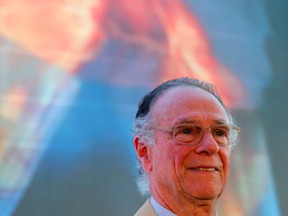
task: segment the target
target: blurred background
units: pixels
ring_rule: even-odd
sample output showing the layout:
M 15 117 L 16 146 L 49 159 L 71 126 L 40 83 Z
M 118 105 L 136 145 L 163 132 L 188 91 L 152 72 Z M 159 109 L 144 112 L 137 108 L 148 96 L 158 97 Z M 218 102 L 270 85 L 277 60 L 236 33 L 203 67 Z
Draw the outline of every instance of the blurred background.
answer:
M 0 216 L 90 216 L 133 215 L 146 199 L 137 192 L 135 181 L 137 177 L 136 158 L 133 150 L 131 129 L 138 102 L 144 94 L 161 82 L 177 77 L 188 76 L 208 81 L 215 84 L 242 129 L 240 143 L 234 149 L 232 155 L 232 170 L 229 184 L 218 207 L 219 214 L 225 216 L 272 216 L 288 215 L 287 199 L 288 195 L 286 158 L 288 136 L 286 123 L 288 119 L 287 105 L 288 57 L 287 1 L 281 0 L 229 0 L 207 1 L 185 0 L 174 1 L 170 0 L 116 0 L 0 0 Z

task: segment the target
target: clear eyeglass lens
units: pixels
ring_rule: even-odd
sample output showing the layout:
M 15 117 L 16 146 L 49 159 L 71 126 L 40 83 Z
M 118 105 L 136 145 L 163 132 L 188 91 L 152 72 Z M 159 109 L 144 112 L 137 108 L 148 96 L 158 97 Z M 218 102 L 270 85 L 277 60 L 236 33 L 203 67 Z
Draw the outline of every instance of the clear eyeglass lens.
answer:
M 212 134 L 215 141 L 219 144 L 225 145 L 229 144 L 230 140 L 230 130 L 231 132 L 229 125 L 217 125 L 215 126 L 210 128 L 210 130 Z
M 176 126 L 174 133 L 174 137 L 176 141 L 181 143 L 188 144 L 195 144 L 201 137 L 201 133 L 202 135 L 203 131 L 202 127 L 194 125 L 181 125 L 177 127 Z
M 191 145 L 198 144 L 202 138 L 205 129 L 200 126 L 196 125 L 181 125 L 176 127 L 175 127 L 173 131 L 174 139 L 179 143 Z M 238 128 L 232 125 L 220 124 L 208 128 L 212 135 L 215 141 L 219 144 L 223 145 L 227 145 L 232 144 L 236 142 L 238 137 Z

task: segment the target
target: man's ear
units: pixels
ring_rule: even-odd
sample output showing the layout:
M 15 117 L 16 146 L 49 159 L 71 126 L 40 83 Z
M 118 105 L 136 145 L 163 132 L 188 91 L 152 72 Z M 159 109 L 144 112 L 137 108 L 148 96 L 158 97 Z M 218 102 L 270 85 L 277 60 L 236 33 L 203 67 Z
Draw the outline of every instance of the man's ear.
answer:
M 152 147 L 140 141 L 140 138 L 136 136 L 133 141 L 135 150 L 139 161 L 140 162 L 143 169 L 147 172 L 152 171 Z

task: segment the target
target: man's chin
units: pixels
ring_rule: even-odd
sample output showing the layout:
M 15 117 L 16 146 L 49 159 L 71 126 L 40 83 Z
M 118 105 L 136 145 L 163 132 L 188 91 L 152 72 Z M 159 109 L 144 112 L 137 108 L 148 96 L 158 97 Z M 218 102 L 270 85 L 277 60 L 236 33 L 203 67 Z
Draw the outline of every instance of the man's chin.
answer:
M 202 187 L 197 189 L 193 188 L 186 190 L 186 194 L 187 194 L 191 197 L 201 200 L 213 200 L 219 198 L 222 193 L 223 190 L 221 188 L 217 187 L 210 187 L 212 188 L 206 187 Z

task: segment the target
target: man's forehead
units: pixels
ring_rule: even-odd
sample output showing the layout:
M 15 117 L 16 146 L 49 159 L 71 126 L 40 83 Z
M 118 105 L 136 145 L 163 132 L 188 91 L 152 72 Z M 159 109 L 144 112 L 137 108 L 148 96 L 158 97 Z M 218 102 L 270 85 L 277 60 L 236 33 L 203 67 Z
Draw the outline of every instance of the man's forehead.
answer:
M 211 103 L 218 103 L 220 104 L 219 100 L 212 94 L 209 92 L 198 87 L 190 86 L 180 86 L 169 89 L 160 95 L 153 104 L 151 108 L 157 107 L 160 106 L 163 110 L 163 105 L 168 105 L 173 107 L 173 106 L 177 107 L 186 101 L 188 101 L 192 100 L 195 104 L 199 102 L 199 100 L 201 100 L 205 98 L 209 98 L 211 101 Z
M 213 110 L 218 111 L 222 113 L 225 109 L 216 97 L 210 93 L 204 90 L 197 87 L 181 86 L 170 89 L 162 94 L 155 102 L 151 109 L 152 109 L 152 114 L 156 121 L 159 117 L 167 119 L 169 116 L 173 116 L 179 114 L 183 115 L 183 112 L 187 111 L 191 111 L 198 110 L 198 112 L 203 113 Z M 226 122 L 227 114 L 225 110 L 225 116 L 216 118 L 214 119 L 218 121 Z M 184 117 L 186 118 L 182 118 L 183 121 L 194 121 L 193 118 L 188 118 Z

